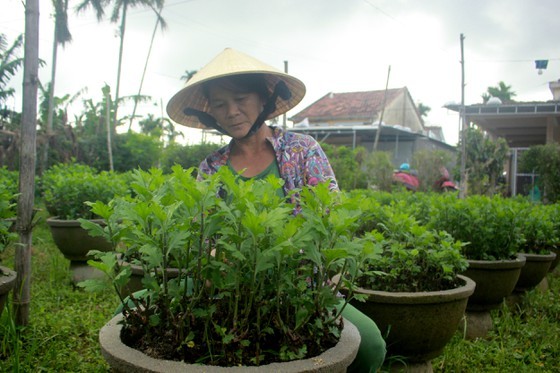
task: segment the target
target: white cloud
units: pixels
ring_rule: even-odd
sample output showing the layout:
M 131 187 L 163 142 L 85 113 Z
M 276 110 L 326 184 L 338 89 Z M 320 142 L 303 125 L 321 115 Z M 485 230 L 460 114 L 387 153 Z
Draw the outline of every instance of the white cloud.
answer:
M 443 126 L 448 142 L 455 143 L 457 135 L 457 115 L 441 108 L 448 101 L 460 101 L 461 77 L 459 34 L 465 34 L 466 104 L 477 103 L 487 87 L 504 80 L 517 94 L 517 100 L 551 100 L 547 82 L 559 79 L 560 47 L 555 37 L 560 29 L 557 20 L 560 4 L 557 0 L 530 2 L 519 0 L 468 1 L 432 0 L 293 0 L 273 1 L 251 0 L 168 0 L 163 16 L 168 22 L 168 30 L 157 34 L 142 92 L 153 97 L 156 104 L 142 105 L 141 111 L 159 115 L 162 106 L 183 84 L 180 78 L 186 70 L 197 70 L 227 46 L 236 48 L 281 69 L 287 59 L 290 72 L 304 81 L 308 89 L 306 99 L 293 110 L 292 115 L 331 91 L 337 92 L 384 89 L 388 68 L 391 64 L 390 88 L 408 86 L 414 100 L 431 107 L 428 124 Z M 115 87 L 118 44 L 115 25 L 105 21 L 98 23 L 90 11 L 78 16 L 71 14 L 70 27 L 75 40 L 59 53 L 56 94 L 74 93 L 87 85 L 91 98 L 100 99 L 102 86 L 107 83 Z M 131 9 L 128 16 L 120 95 L 131 95 L 137 92 L 155 20 L 151 10 Z M 24 11 L 20 0 L 3 0 L 3 10 L 0 16 L 0 31 L 12 39 L 23 30 Z M 41 0 L 41 19 L 40 56 L 50 64 L 52 43 L 51 2 Z M 534 59 L 550 59 L 549 67 L 539 76 L 534 66 Z M 39 76 L 44 83 L 50 79 L 50 66 L 45 66 Z M 189 133 L 189 138 L 196 142 L 200 135 Z M 120 113 L 132 109 L 125 106 Z

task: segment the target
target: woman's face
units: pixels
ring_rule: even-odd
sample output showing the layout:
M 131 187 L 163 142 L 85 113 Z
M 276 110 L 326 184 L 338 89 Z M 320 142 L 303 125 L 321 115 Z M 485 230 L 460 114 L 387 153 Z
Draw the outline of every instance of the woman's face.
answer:
M 238 139 L 243 138 L 248 132 L 263 109 L 264 103 L 260 96 L 256 93 L 239 91 L 218 85 L 211 85 L 208 90 L 208 96 L 210 109 L 210 113 L 217 121 L 220 126 L 231 136 Z

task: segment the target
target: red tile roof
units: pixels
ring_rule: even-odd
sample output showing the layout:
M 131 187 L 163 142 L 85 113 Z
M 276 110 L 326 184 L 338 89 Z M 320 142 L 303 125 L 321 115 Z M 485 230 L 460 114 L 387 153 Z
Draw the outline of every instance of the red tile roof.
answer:
M 362 119 L 371 121 L 375 115 L 381 112 L 385 95 L 385 90 L 380 90 L 376 91 L 353 92 L 341 93 L 329 93 L 324 96 L 295 115 L 291 118 L 295 123 L 307 118 L 312 122 L 322 120 L 343 119 Z M 407 88 L 387 89 L 387 106 Z

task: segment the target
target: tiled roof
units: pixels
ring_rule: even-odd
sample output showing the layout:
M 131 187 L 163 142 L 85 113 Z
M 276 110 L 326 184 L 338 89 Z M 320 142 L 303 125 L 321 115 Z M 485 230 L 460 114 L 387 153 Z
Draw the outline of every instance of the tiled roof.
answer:
M 385 94 L 385 90 L 339 93 L 329 93 L 318 100 L 292 117 L 291 120 L 297 122 L 307 118 L 311 121 L 317 120 L 334 119 L 361 119 L 370 120 L 377 114 L 381 112 L 383 105 Z M 407 88 L 387 89 L 387 100 L 386 105 L 388 105 Z

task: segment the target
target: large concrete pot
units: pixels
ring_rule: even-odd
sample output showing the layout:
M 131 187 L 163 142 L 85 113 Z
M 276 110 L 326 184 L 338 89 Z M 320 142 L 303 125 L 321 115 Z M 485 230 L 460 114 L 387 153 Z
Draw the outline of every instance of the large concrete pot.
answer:
M 10 291 L 15 285 L 17 274 L 16 272 L 4 266 L 0 266 L 0 316 L 2 313 L 7 299 Z
M 551 264 L 549 271 L 550 272 L 554 271 L 558 265 L 560 261 L 560 247 L 555 247 L 551 248 L 551 251 L 557 255 Z
M 526 262 L 526 258 L 519 254 L 516 259 L 491 261 L 481 260 L 468 260 L 469 268 L 462 274 L 472 279 L 476 284 L 476 288 L 473 294 L 469 298 L 467 306 L 467 311 L 487 311 L 499 307 L 507 296 L 512 293 L 520 276 L 521 270 L 524 266 Z
M 475 291 L 475 284 L 470 278 L 459 276 L 464 284 L 458 288 L 443 291 L 425 292 L 392 292 L 378 291 L 359 288 L 356 292 L 367 296 L 366 302 L 351 302 L 354 306 L 367 315 L 378 325 L 387 342 L 388 356 L 397 356 L 404 357 L 407 363 L 416 364 L 423 364 L 440 355 L 446 345 L 455 333 L 460 322 L 464 315 L 468 298 Z
M 73 282 L 77 283 L 89 278 L 98 277 L 102 276 L 101 272 L 87 265 L 87 260 L 92 259 L 87 255 L 90 250 L 98 250 L 103 252 L 112 251 L 112 246 L 108 241 L 101 237 L 96 237 L 90 236 L 86 230 L 82 228 L 78 220 L 61 220 L 54 218 L 48 218 L 47 222 L 56 245 L 66 259 L 70 260 L 70 268 L 72 272 Z M 91 221 L 103 225 L 104 221 L 100 219 Z
M 145 272 L 142 266 L 134 264 L 121 260 L 120 263 L 124 266 L 129 266 L 131 269 L 131 275 L 128 283 L 124 286 L 123 292 L 126 296 L 136 292 L 145 289 L 144 285 L 142 284 L 142 280 L 145 276 Z M 177 278 L 179 275 L 179 269 L 175 268 L 166 268 L 166 274 L 168 279 Z
M 336 346 L 313 358 L 282 363 L 274 363 L 257 367 L 222 367 L 188 364 L 184 362 L 154 359 L 137 350 L 122 344 L 120 336 L 122 327 L 119 323 L 123 316 L 119 314 L 109 321 L 100 331 L 99 338 L 103 356 L 110 366 L 113 372 L 131 373 L 142 372 L 163 372 L 167 373 L 180 372 L 203 372 L 208 373 L 231 372 L 323 372 L 335 373 L 340 372 L 345 372 L 356 356 L 360 342 L 360 336 L 356 327 L 346 320 L 344 322 L 345 326 L 340 339 Z
M 526 264 L 522 269 L 519 278 L 515 287 L 515 292 L 524 292 L 537 286 L 546 276 L 553 262 L 556 257 L 555 253 L 551 252 L 548 254 L 519 253 L 526 258 Z

